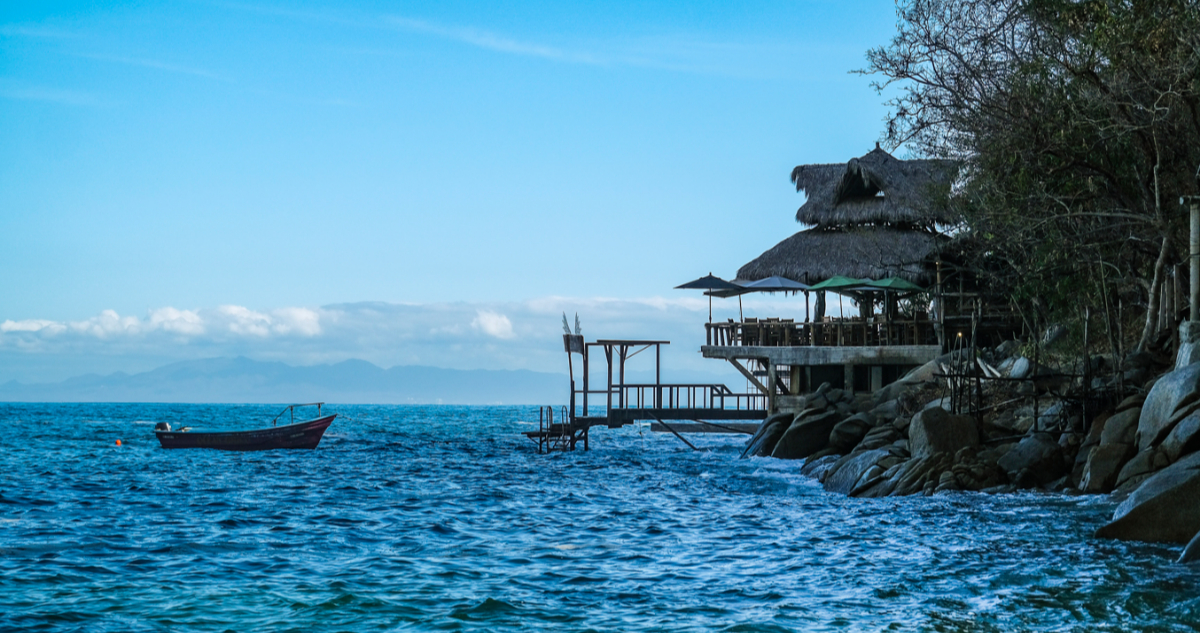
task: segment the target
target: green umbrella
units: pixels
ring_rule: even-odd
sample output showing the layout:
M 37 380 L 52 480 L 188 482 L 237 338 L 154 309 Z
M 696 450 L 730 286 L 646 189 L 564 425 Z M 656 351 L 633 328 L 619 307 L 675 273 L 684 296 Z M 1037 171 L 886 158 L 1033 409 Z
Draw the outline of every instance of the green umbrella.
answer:
M 873 281 L 868 281 L 865 285 L 870 287 L 903 292 L 912 291 L 921 292 L 925 289 L 907 280 L 897 277 L 890 277 L 885 279 Z
M 850 288 L 863 286 L 869 284 L 870 280 L 859 279 L 838 275 L 825 280 L 819 283 L 810 286 L 809 290 L 814 291 L 847 289 Z

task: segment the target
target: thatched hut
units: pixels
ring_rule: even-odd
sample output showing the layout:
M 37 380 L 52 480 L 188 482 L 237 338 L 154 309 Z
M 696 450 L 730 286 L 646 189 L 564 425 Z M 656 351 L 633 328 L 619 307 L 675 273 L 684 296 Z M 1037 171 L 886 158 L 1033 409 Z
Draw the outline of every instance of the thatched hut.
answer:
M 789 237 L 739 269 L 737 278 L 752 280 L 778 275 L 811 284 L 836 275 L 876 279 L 894 276 L 925 284 L 931 282 L 930 259 L 945 239 L 936 232 L 936 225 L 950 223 L 953 219 L 934 202 L 939 192 L 949 188 L 955 173 L 954 163 L 936 160 L 898 160 L 877 146 L 874 150 L 845 164 L 821 164 L 796 166 L 791 177 L 798 191 L 805 191 L 807 199 L 797 212 L 797 221 L 813 226 Z

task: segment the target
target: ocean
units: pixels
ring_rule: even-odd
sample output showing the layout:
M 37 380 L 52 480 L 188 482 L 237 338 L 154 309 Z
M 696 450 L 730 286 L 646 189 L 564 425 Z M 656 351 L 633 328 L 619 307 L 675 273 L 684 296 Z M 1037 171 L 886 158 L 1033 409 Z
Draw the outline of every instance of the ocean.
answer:
M 339 416 L 317 450 L 243 453 L 159 449 L 151 428 L 157 420 L 209 430 L 262 426 L 282 408 L 274 405 L 0 404 L 0 631 L 57 631 L 1195 631 L 1200 628 L 1200 567 L 1175 564 L 1180 547 L 1098 540 L 1090 536 L 1114 511 L 1108 497 L 1033 493 L 948 495 L 860 500 L 831 494 L 799 474 L 800 462 L 737 458 L 745 436 L 694 435 L 699 451 L 647 428 L 593 429 L 590 451 L 543 455 L 519 432 L 537 428 L 537 407 L 373 406 L 329 405 Z

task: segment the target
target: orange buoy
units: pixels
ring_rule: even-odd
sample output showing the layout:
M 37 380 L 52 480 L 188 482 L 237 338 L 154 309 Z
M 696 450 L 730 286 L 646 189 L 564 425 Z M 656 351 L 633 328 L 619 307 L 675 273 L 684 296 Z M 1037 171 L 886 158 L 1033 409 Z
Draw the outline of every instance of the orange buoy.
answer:
M 119 446 L 123 445 L 122 444 L 121 440 L 119 439 L 116 440 L 116 445 Z

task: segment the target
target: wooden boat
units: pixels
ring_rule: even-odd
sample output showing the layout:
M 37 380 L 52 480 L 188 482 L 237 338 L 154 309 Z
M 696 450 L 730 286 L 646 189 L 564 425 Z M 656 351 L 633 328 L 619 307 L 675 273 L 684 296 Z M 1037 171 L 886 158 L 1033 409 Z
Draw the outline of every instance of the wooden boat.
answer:
M 155 432 L 162 448 L 206 448 L 235 451 L 253 451 L 277 449 L 315 449 L 337 414 L 321 416 L 321 403 L 291 405 L 273 419 L 271 427 L 250 430 L 215 432 L 193 432 L 186 428 L 174 432 L 168 423 L 161 422 L 156 425 Z M 295 422 L 295 407 L 317 406 L 317 418 Z M 291 413 L 292 423 L 280 426 L 276 423 L 286 413 Z

